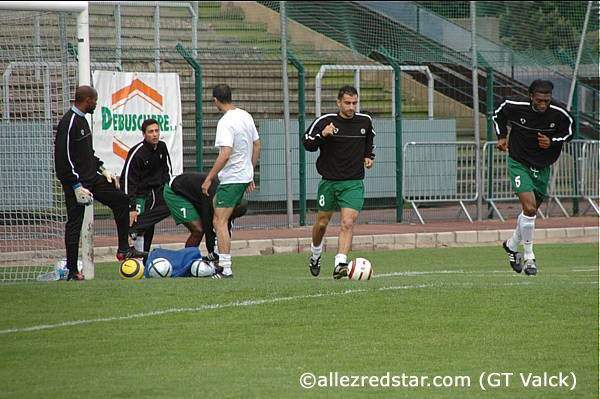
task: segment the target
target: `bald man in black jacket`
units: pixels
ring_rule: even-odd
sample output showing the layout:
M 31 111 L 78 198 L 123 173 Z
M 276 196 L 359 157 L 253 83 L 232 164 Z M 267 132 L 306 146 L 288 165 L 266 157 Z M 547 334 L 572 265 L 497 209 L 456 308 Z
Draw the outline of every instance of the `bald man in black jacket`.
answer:
M 67 280 L 81 281 L 85 279 L 82 273 L 78 272 L 77 265 L 79 243 L 83 221 L 85 206 L 92 205 L 94 198 L 110 208 L 113 212 L 118 232 L 118 246 L 117 259 L 122 260 L 132 257 L 140 257 L 144 255 L 129 246 L 128 239 L 129 217 L 128 208 L 128 200 L 124 193 L 119 190 L 119 182 L 110 172 L 104 168 L 103 163 L 94 153 L 92 136 L 90 127 L 85 117 L 86 113 L 93 113 L 96 107 L 98 95 L 95 89 L 89 86 L 81 86 L 76 90 L 74 106 L 62 117 L 57 128 L 54 153 L 56 174 L 61 183 L 65 196 L 67 211 L 67 219 L 65 235 L 65 241 L 68 273 Z

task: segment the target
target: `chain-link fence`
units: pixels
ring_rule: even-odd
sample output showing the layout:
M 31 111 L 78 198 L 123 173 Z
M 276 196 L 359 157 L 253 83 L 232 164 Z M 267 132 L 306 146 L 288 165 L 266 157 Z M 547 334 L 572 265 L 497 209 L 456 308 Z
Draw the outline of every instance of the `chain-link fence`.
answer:
M 20 12 L 3 10 L 0 16 L 0 72 L 2 76 L 0 83 L 0 217 L 0 281 L 35 278 L 39 273 L 47 271 L 49 263 L 62 255 L 64 246 L 64 225 L 66 214 L 62 190 L 54 175 L 54 131 L 61 117 L 68 108 L 77 83 L 77 63 L 67 46 L 75 40 L 74 19 L 71 15 L 52 12 Z
M 376 167 L 366 173 L 367 199 L 358 223 L 396 222 L 398 149 L 408 142 L 470 142 L 475 134 L 474 124 L 469 2 L 287 2 L 287 40 L 290 63 L 287 79 L 290 91 L 292 179 L 294 224 L 310 224 L 315 221 L 316 154 L 303 153 L 299 136 L 320 113 L 336 111 L 335 97 L 340 86 L 348 83 L 360 87 L 360 110 L 374 117 L 377 150 Z M 220 115 L 212 101 L 212 86 L 223 82 L 232 86 L 235 104 L 253 114 L 263 143 L 257 174 L 258 190 L 250 196 L 250 213 L 238 222 L 238 228 L 287 227 L 286 215 L 283 76 L 279 24 L 279 2 L 197 2 L 169 4 L 160 3 L 92 2 L 90 9 L 90 31 L 92 70 L 152 72 L 176 72 L 180 77 L 183 118 L 183 171 L 209 170 L 218 154 L 214 144 L 216 125 Z M 520 40 L 532 36 L 532 26 L 506 23 L 520 13 L 511 2 L 477 2 L 480 136 L 494 139 L 488 119 L 494 104 L 507 95 L 526 94 L 528 82 L 539 77 L 555 81 L 557 101 L 566 104 L 587 2 L 532 2 L 548 15 L 563 14 L 554 35 L 559 39 Z M 584 36 L 575 113 L 585 137 L 597 137 L 598 79 L 590 71 L 597 66 L 597 43 L 588 37 L 597 31 L 597 3 Z M 62 29 L 60 23 L 43 35 L 57 62 L 69 70 L 56 79 L 61 82 L 50 95 L 57 98 L 52 117 L 61 116 L 74 90 L 75 70 L 69 66 L 76 58 L 73 19 L 67 18 Z M 423 202 L 418 208 L 426 220 L 462 220 L 457 204 Z M 36 43 L 36 23 L 32 19 L 19 26 L 29 36 L 20 42 L 30 46 L 28 61 L 35 60 L 40 47 Z M 110 210 L 99 205 L 96 209 L 97 234 L 115 234 Z M 168 220 L 161 223 L 158 232 L 183 231 Z M 409 220 L 413 212 L 410 204 L 403 204 L 402 220 Z M 22 59 L 23 54 L 4 52 L 6 62 Z M 397 81 L 389 59 L 398 63 L 402 71 Z M 395 112 L 399 105 L 402 128 L 399 133 Z M 34 68 L 32 72 L 42 80 L 44 68 Z M 400 96 L 395 96 L 395 83 L 400 85 Z M 39 96 L 45 97 L 43 85 L 39 86 Z M 2 26 L 7 36 L 13 28 Z M 528 14 L 539 19 L 539 10 Z M 185 52 L 175 49 L 179 43 Z

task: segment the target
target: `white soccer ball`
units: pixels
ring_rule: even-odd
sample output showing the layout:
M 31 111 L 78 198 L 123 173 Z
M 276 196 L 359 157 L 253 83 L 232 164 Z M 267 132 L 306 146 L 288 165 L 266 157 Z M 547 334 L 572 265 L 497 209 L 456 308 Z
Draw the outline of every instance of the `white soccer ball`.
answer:
M 210 263 L 204 262 L 201 258 L 193 262 L 191 266 L 191 272 L 192 276 L 197 277 L 209 277 L 213 275 L 215 271 L 214 267 Z
M 370 261 L 366 259 L 362 258 L 357 258 L 350 262 L 348 272 L 348 278 L 352 280 L 370 280 L 373 275 L 373 269 Z
M 150 277 L 159 277 L 164 278 L 172 276 L 172 266 L 169 260 L 162 258 L 155 258 L 148 266 L 148 272 Z

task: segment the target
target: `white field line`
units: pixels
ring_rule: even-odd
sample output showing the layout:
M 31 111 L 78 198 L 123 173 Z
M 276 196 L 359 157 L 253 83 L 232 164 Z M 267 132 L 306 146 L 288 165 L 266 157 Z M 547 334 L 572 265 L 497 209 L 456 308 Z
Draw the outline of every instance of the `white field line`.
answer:
M 316 294 L 300 296 L 282 297 L 278 297 L 269 299 L 238 301 L 222 304 L 217 304 L 205 305 L 193 308 L 175 308 L 134 314 L 123 316 L 71 321 L 53 324 L 45 324 L 22 328 L 16 328 L 0 330 L 0 335 L 35 331 L 88 324 L 100 322 L 105 322 L 129 320 L 139 318 L 159 316 L 164 314 L 188 312 L 200 312 L 214 309 L 233 308 L 237 307 L 254 306 L 290 301 L 347 295 L 364 292 L 409 289 L 417 289 L 446 286 L 446 284 L 436 284 L 409 285 L 384 287 L 373 289 L 353 289 L 337 292 L 327 292 Z M 495 270 L 487 272 L 466 272 L 462 270 L 441 270 L 443 271 L 404 272 L 388 273 L 373 276 L 374 278 L 404 276 L 435 275 L 436 274 L 470 274 L 503 273 L 516 274 L 511 271 L 505 271 Z M 536 285 L 534 281 L 524 281 L 519 283 L 510 283 L 500 284 L 500 286 Z M 597 269 L 573 270 L 574 272 L 581 271 L 596 271 Z M 471 283 L 466 283 L 462 286 L 471 286 Z M 583 282 L 579 284 L 590 284 L 590 282 Z M 598 284 L 594 280 L 591 284 Z
M 436 275 L 459 274 L 487 274 L 485 275 L 494 274 L 514 274 L 514 272 L 510 270 L 501 270 L 479 271 L 471 271 L 467 272 L 463 270 L 442 270 L 438 271 L 414 271 L 396 272 L 377 274 L 376 272 L 371 278 L 394 277 L 410 277 L 428 275 Z M 304 277 L 300 279 L 307 280 L 314 280 L 316 277 Z M 332 279 L 329 277 L 322 276 L 317 279 L 328 280 Z
M 300 300 L 349 295 L 362 292 L 391 290 L 414 289 L 427 288 L 429 285 L 406 285 L 402 286 L 392 286 L 373 289 L 350 289 L 338 292 L 327 292 L 309 295 L 282 297 L 254 300 L 239 301 L 222 304 L 212 304 L 191 308 L 174 308 L 115 317 L 110 317 L 82 320 L 69 321 L 53 324 L 45 324 L 22 328 L 16 328 L 0 330 L 0 335 L 12 333 L 17 333 L 28 332 L 81 325 L 102 322 L 106 322 L 130 320 L 140 318 L 159 316 L 165 314 L 189 312 L 199 312 L 216 309 L 231 308 L 262 305 L 283 302 L 296 301 Z

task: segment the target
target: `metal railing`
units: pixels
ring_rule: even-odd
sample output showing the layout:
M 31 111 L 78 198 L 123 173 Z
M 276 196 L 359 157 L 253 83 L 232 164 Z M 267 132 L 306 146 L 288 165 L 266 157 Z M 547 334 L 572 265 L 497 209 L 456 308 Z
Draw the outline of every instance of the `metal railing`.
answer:
M 598 204 L 600 197 L 600 141 L 588 141 L 583 145 L 582 152 L 583 159 L 582 164 L 581 183 L 580 187 L 583 198 L 588 202 L 589 206 L 593 208 L 598 215 L 600 215 L 600 210 Z
M 161 47 L 160 36 L 160 8 L 182 8 L 187 9 L 190 14 L 191 20 L 192 55 L 195 59 L 197 56 L 197 51 L 198 9 L 198 2 L 194 1 L 190 3 L 176 2 L 162 2 L 158 1 L 154 2 L 122 1 L 89 1 L 93 5 L 114 5 L 115 41 L 115 60 L 118 65 L 118 69 L 121 70 L 122 44 L 121 11 L 121 6 L 132 7 L 152 7 L 155 9 L 153 18 L 154 26 L 154 47 L 155 55 L 154 60 L 156 72 L 160 72 L 160 64 L 161 56 L 160 51 Z
M 478 196 L 476 180 L 477 168 L 477 147 L 475 142 L 409 142 L 403 146 L 403 197 L 405 201 L 410 203 L 420 222 L 424 225 L 424 221 L 418 209 L 418 204 L 425 203 L 445 203 L 458 202 L 469 221 L 473 221 L 464 203 L 468 201 L 477 201 Z
M 584 198 L 594 210 L 600 214 L 597 203 L 599 197 L 598 180 L 598 153 L 600 149 L 598 141 L 582 140 L 574 140 L 564 144 L 561 156 L 552 167 L 551 180 L 548 187 L 548 204 L 545 215 L 538 209 L 538 214 L 545 219 L 550 213 L 551 205 L 555 202 L 559 207 L 566 218 L 570 216 L 561 201 L 568 198 Z M 508 173 L 508 155 L 495 149 L 496 141 L 489 141 L 483 146 L 485 179 L 487 187 L 484 191 L 484 198 L 492 208 L 501 221 L 505 221 L 503 217 L 495 203 L 502 201 L 514 201 L 515 195 Z

